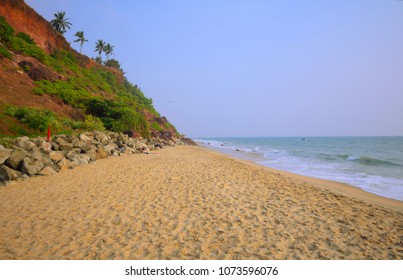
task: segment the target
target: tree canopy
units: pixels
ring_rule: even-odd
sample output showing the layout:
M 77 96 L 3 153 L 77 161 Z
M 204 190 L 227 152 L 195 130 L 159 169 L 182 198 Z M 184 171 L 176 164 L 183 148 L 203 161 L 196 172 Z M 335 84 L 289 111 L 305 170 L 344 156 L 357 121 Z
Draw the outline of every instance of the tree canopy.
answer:
M 68 21 L 70 19 L 66 18 L 65 17 L 65 12 L 57 11 L 54 15 L 54 19 L 50 21 L 51 25 L 59 32 L 62 34 L 64 34 L 67 30 L 68 28 L 69 30 L 72 24 Z
M 86 40 L 84 36 L 84 32 L 83 31 L 79 31 L 74 35 L 78 38 L 73 42 L 80 42 L 80 55 L 82 51 L 82 47 L 85 42 L 88 42 L 88 40 Z

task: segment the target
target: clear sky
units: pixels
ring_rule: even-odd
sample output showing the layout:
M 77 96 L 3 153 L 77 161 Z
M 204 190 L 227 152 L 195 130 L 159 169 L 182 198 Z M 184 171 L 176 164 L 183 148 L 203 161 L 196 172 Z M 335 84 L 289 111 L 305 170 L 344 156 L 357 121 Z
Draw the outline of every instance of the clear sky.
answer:
M 75 32 L 82 31 L 89 42 L 83 45 L 83 53 L 95 58 L 95 40 L 101 39 L 115 46 L 115 58 L 119 60 L 129 80 L 134 84 L 138 84 L 147 96 L 153 99 L 155 108 L 173 123 L 181 133 L 191 137 L 232 136 L 348 136 L 403 135 L 403 1 L 393 0 L 306 0 L 170 0 L 127 1 L 123 0 L 25 0 L 28 4 L 49 21 L 57 10 L 65 12 L 73 26 L 65 35 L 75 49 L 79 51 L 79 44 L 73 42 Z

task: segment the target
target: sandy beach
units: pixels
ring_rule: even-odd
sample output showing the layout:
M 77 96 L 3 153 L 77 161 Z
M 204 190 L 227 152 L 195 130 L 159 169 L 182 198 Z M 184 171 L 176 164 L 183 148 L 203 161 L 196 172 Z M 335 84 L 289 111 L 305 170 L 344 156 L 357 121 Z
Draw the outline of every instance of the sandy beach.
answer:
M 255 164 L 225 156 L 201 147 L 179 146 L 155 151 L 147 155 L 133 155 L 106 159 L 47 177 L 37 177 L 0 187 L 0 259 L 7 259 L 348 259 L 403 259 L 403 202 L 379 197 L 339 183 L 309 178 L 269 169 Z

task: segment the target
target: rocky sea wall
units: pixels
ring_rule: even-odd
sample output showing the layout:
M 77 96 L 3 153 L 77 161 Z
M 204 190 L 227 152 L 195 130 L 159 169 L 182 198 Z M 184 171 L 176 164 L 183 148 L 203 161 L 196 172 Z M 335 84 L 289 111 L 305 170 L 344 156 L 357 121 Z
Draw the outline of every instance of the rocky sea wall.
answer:
M 191 140 L 186 138 L 174 138 L 169 139 L 157 138 L 144 139 L 140 137 L 134 138 L 122 133 L 93 131 L 79 134 L 80 135 L 59 135 L 55 136 L 48 142 L 46 138 L 40 137 L 35 138 L 21 137 L 16 138 L 12 143 L 11 148 L 6 148 L 0 144 L 0 184 L 7 184 L 9 181 L 25 179 L 34 176 L 46 176 L 58 173 L 63 170 L 71 169 L 79 165 L 94 163 L 98 160 L 113 156 L 120 156 L 136 154 L 149 154 L 151 150 L 160 149 L 166 146 L 171 146 L 187 144 L 193 144 Z

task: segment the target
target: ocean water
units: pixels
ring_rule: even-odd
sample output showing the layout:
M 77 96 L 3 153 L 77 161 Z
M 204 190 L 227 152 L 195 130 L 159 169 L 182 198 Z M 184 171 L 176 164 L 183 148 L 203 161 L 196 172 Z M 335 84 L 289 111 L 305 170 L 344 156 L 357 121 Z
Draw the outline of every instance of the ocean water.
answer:
M 309 137 L 305 138 L 297 137 L 245 138 L 201 138 L 193 139 L 199 144 L 222 152 L 249 158 L 261 165 L 298 174 L 345 183 L 358 187 L 364 190 L 378 195 L 403 201 L 403 137 Z

